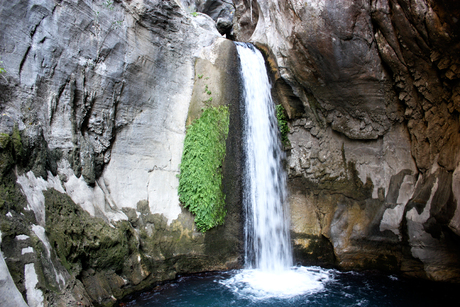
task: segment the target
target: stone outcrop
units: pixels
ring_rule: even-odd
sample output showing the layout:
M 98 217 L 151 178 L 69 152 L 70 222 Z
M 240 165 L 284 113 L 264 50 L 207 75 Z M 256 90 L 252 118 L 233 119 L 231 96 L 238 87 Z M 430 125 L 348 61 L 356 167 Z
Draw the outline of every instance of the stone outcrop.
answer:
M 460 165 L 459 104 L 457 100 L 459 48 L 459 5 L 453 1 L 415 1 L 396 0 L 362 1 L 317 1 L 237 0 L 235 4 L 235 35 L 237 39 L 252 42 L 264 51 L 271 70 L 274 96 L 287 110 L 291 127 L 288 164 L 293 243 L 298 262 L 314 264 L 335 265 L 345 269 L 376 268 L 439 280 L 459 281 L 458 232 L 460 205 L 458 194 L 458 174 Z
M 0 74 L 0 145 L 1 165 L 0 205 L 1 247 L 6 266 L 1 263 L 2 279 L 1 294 L 11 288 L 14 280 L 19 294 L 13 299 L 18 307 L 25 302 L 31 306 L 56 305 L 109 305 L 125 295 L 162 281 L 175 278 L 177 274 L 234 268 L 240 265 L 241 234 L 239 207 L 229 205 L 226 225 L 203 234 L 196 231 L 192 215 L 181 207 L 177 193 L 179 167 L 192 95 L 200 86 L 198 75 L 203 63 L 215 79 L 211 80 L 215 100 L 231 104 L 231 125 L 236 126 L 238 115 L 228 96 L 238 87 L 235 70 L 237 65 L 235 45 L 221 37 L 212 18 L 204 14 L 190 14 L 179 1 L 33 1 L 0 1 L 0 55 L 5 72 Z M 227 177 L 237 179 L 237 146 L 232 146 L 231 153 L 224 166 Z M 239 186 L 237 180 L 224 184 L 231 204 L 238 204 Z M 229 136 L 228 145 L 235 144 L 235 136 Z
M 231 38 L 233 36 L 232 32 L 233 28 L 233 18 L 235 10 L 233 4 L 231 0 L 180 0 L 186 9 L 191 14 L 195 14 L 198 12 L 205 14 L 212 18 L 216 22 L 216 26 L 218 30 L 222 35 L 226 35 L 227 38 Z

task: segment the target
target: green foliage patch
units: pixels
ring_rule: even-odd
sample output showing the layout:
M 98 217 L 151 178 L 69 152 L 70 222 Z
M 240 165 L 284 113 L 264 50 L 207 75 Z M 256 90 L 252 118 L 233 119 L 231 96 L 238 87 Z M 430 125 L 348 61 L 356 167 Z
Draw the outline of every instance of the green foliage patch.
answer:
M 281 140 L 284 147 L 290 147 L 290 142 L 288 138 L 288 134 L 290 131 L 289 126 L 288 128 L 286 113 L 284 107 L 280 104 L 281 105 L 276 105 L 276 115 L 278 123 L 279 130 L 281 135 Z
M 226 216 L 225 203 L 225 196 L 222 191 L 222 164 L 225 156 L 226 148 L 226 139 L 228 134 L 229 124 L 229 118 L 228 107 L 224 106 L 206 108 L 200 118 L 196 119 L 188 129 L 184 144 L 184 150 L 180 167 L 179 186 L 178 191 L 181 203 L 195 215 L 195 222 L 198 230 L 204 232 L 218 225 L 222 225 Z
M 11 135 L 4 133 L 0 133 L 0 179 L 13 168 L 15 164 L 21 162 L 24 157 L 24 153 L 22 141 L 20 132 L 16 124 Z
M 205 85 L 205 90 L 203 91 L 209 95 L 213 94 L 212 93 L 208 88 L 208 85 Z
M 7 72 L 6 71 L 4 67 L 3 69 L 3 61 L 0 61 L 0 74 Z

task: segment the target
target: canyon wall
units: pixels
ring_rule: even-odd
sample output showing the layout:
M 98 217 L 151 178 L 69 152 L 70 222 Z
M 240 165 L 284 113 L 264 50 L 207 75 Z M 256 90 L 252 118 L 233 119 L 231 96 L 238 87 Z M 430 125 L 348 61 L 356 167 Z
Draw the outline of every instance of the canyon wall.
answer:
M 140 1 L 9 0 L 0 2 L 0 52 L 3 70 L 0 76 L 1 187 L 0 191 L 1 271 L 0 305 L 19 306 L 110 305 L 127 294 L 175 277 L 180 274 L 238 267 L 241 262 L 241 236 L 238 180 L 224 183 L 226 191 L 234 191 L 225 226 L 204 234 L 196 230 L 193 215 L 181 207 L 177 193 L 179 170 L 190 102 L 202 88 L 205 78 L 216 104 L 231 104 L 231 125 L 238 126 L 238 96 L 229 97 L 238 87 L 236 49 L 233 42 L 223 39 L 211 17 L 201 13 L 191 14 L 180 1 Z M 229 136 L 230 151 L 224 165 L 226 177 L 237 177 L 237 146 L 233 146 L 237 137 L 232 132 Z
M 455 1 L 365 0 L 354 1 L 300 0 L 140 0 L 91 1 L 83 0 L 0 0 L 0 264 L 0 305 L 20 306 L 109 305 L 127 294 L 186 273 L 234 268 L 241 266 L 241 154 L 237 56 L 233 43 L 221 36 L 254 43 L 264 52 L 272 80 L 274 99 L 285 107 L 290 124 L 290 146 L 286 146 L 293 242 L 296 262 L 352 269 L 378 269 L 437 280 L 459 281 L 460 191 L 459 114 L 460 110 L 459 5 Z M 204 234 L 195 230 L 194 217 L 180 205 L 177 193 L 179 169 L 186 129 L 210 98 L 204 88 L 212 92 L 212 105 L 230 105 L 230 130 L 223 170 L 228 215 L 225 224 Z
M 300 1 L 237 0 L 235 4 L 235 38 L 254 43 L 265 52 L 272 76 L 274 97 L 286 108 L 290 121 L 288 168 L 293 241 L 297 261 L 306 264 L 334 265 L 346 269 L 379 269 L 402 272 L 407 275 L 439 280 L 460 281 L 459 247 L 460 200 L 459 196 L 460 146 L 459 122 L 460 102 L 458 93 L 459 79 L 460 24 L 458 20 L 460 5 L 454 1 L 365 0 L 349 1 L 316 0 Z

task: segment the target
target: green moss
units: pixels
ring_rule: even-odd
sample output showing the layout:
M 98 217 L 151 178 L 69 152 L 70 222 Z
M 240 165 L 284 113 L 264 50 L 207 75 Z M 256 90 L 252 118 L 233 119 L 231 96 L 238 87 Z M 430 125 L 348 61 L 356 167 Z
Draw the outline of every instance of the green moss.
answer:
M 75 204 L 67 195 L 58 192 L 54 190 L 44 191 L 46 210 L 46 230 L 51 244 L 55 249 L 62 263 L 70 273 L 78 275 L 82 269 L 93 268 L 99 270 L 110 269 L 118 271 L 123 269 L 123 263 L 133 247 L 129 240 L 133 238 L 132 230 L 126 222 L 119 222 L 116 228 L 111 227 L 100 218 L 91 217 L 88 213 Z
M 290 147 L 290 142 L 288 138 L 288 134 L 290 130 L 287 123 L 287 119 L 286 112 L 283 106 L 281 105 L 276 105 L 276 115 L 278 123 L 279 130 L 281 135 L 281 140 L 284 147 Z
M 0 133 L 0 176 L 2 177 L 10 171 L 14 165 L 18 163 L 22 160 L 24 152 L 19 129 L 15 126 L 11 135 L 4 133 Z
M 23 147 L 21 139 L 21 135 L 19 130 L 17 126 L 15 126 L 13 130 L 13 132 L 11 136 L 11 141 L 13 149 L 14 154 L 18 157 L 22 157 L 23 153 Z
M 46 181 L 49 170 L 55 175 L 57 174 L 57 161 L 61 160 L 62 152 L 58 149 L 50 150 L 43 136 L 39 137 L 36 139 L 31 139 L 21 133 L 16 124 L 11 134 L 0 133 L 0 183 L 1 181 L 1 177 L 8 176 L 13 173 L 18 173 L 20 174 L 32 171 L 36 177 L 43 177 Z
M 24 211 L 23 208 L 24 204 L 26 204 L 26 201 L 24 197 L 19 188 L 9 175 L 6 177 L 2 178 L 2 182 L 0 184 L 0 214 L 7 214 L 11 210 L 21 213 Z
M 204 232 L 218 225 L 222 225 L 226 216 L 225 203 L 225 197 L 222 191 L 222 164 L 225 156 L 226 140 L 228 133 L 229 122 L 228 107 L 221 106 L 219 107 L 210 107 L 205 110 L 199 119 L 196 119 L 188 129 L 184 144 L 184 150 L 180 168 L 179 187 L 179 194 L 181 203 L 195 215 L 195 222 L 197 227 L 200 231 Z
M 6 71 L 6 70 L 3 66 L 3 61 L 0 61 L 0 74 L 7 72 Z
M 23 146 L 19 129 L 15 126 L 11 135 L 3 133 L 0 134 L 0 212 L 5 214 L 11 210 L 19 212 L 23 212 L 23 206 L 26 202 L 16 183 L 16 176 L 13 171 L 15 166 L 26 160 L 24 153 Z
M 9 142 L 10 138 L 10 136 L 8 134 L 4 133 L 0 133 L 0 148 L 2 149 L 6 148 Z

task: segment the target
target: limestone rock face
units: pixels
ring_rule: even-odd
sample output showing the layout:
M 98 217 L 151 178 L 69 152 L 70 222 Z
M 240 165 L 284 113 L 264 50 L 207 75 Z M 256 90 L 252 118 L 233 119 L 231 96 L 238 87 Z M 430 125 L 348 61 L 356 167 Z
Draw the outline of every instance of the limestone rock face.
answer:
M 253 42 L 264 51 L 271 70 L 274 98 L 287 109 L 291 131 L 287 165 L 289 177 L 292 235 L 297 260 L 301 262 L 335 265 L 346 269 L 377 268 L 438 280 L 458 281 L 460 277 L 458 244 L 459 224 L 458 170 L 460 165 L 459 105 L 457 99 L 460 26 L 458 22 L 459 4 L 454 1 L 410 1 L 403 0 L 351 1 L 234 0 L 236 10 L 234 27 L 236 39 Z
M 195 63 L 198 59 L 212 63 L 218 61 L 230 63 L 224 68 L 216 64 L 215 74 L 228 75 L 236 63 L 235 46 L 230 42 L 224 43 L 212 18 L 204 14 L 190 15 L 179 1 L 146 0 L 126 1 L 17 1 L 0 1 L 0 55 L 5 72 L 0 75 L 0 108 L 1 200 L 0 204 L 1 246 L 9 273 L 26 302 L 31 305 L 64 304 L 112 304 L 115 299 L 161 281 L 174 278 L 176 274 L 237 267 L 239 263 L 239 215 L 232 214 L 223 237 L 217 229 L 216 234 L 205 235 L 196 231 L 192 216 L 181 208 L 177 193 L 179 167 L 190 101 L 197 76 Z M 216 92 L 231 93 L 230 87 L 237 88 L 237 83 L 215 83 Z
M 459 68 L 458 41 L 460 30 L 456 17 L 460 11 L 460 6 L 457 2 L 439 1 L 422 1 L 412 6 L 409 1 L 376 1 L 372 8 L 372 17 L 376 24 L 375 36 L 380 55 L 384 64 L 387 65 L 393 76 L 396 91 L 400 101 L 404 106 L 407 125 L 412 138 L 412 152 L 419 168 L 423 170 L 429 170 L 434 165 L 439 165 L 451 173 L 457 167 L 460 160 L 458 149 L 460 145 L 458 113 L 460 112 L 460 101 L 458 97 Z
M 227 0 L 202 0 L 197 2 L 197 11 L 201 12 L 210 16 L 214 20 L 216 21 L 216 25 L 218 30 L 222 35 L 226 34 L 229 38 L 232 34 L 232 23 L 234 14 L 234 10 L 232 2 Z
M 223 35 L 227 35 L 228 39 L 232 36 L 233 18 L 235 12 L 233 4 L 231 0 L 181 0 L 181 2 L 185 8 L 189 13 L 194 15 L 198 12 L 205 14 L 209 16 L 216 22 L 216 26 L 219 32 Z

